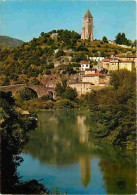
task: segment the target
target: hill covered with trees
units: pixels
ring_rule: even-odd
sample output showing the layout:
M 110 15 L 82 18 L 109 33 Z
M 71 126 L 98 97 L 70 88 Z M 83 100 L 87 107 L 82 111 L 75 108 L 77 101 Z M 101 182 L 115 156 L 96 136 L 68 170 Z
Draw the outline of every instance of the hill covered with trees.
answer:
M 7 48 L 13 48 L 17 47 L 22 44 L 23 44 L 23 41 L 18 39 L 12 38 L 8 36 L 4 36 L 0 35 L 0 49 L 3 50 Z
M 82 59 L 83 60 L 87 59 L 87 56 L 98 56 L 98 55 L 106 57 L 112 55 L 110 54 L 115 54 L 124 53 L 130 50 L 132 53 L 135 52 L 135 49 L 129 49 L 123 48 L 119 46 L 111 44 L 105 41 L 93 40 L 95 41 L 81 40 L 79 34 L 73 31 L 63 30 L 54 30 L 47 33 L 42 32 L 39 38 L 34 38 L 29 42 L 25 42 L 21 45 L 11 50 L 10 49 L 6 49 L 1 52 L 0 51 L 1 80 L 0 85 L 5 85 L 23 83 L 27 83 L 40 84 L 40 80 L 38 78 L 39 75 L 43 75 L 47 74 L 48 75 L 54 72 L 54 62 L 58 61 L 63 64 L 62 58 L 72 57 L 70 65 L 65 72 L 69 74 L 74 73 L 73 68 L 73 64 L 79 63 Z

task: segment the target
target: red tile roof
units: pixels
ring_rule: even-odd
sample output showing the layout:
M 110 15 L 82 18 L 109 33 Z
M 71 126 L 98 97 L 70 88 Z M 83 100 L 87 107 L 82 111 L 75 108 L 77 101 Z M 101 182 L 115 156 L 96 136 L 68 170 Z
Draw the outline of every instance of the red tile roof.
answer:
M 107 82 L 106 81 L 103 81 L 99 82 L 99 84 L 107 84 Z
M 109 60 L 111 59 L 105 59 L 102 61 L 107 62 L 111 61 Z
M 90 64 L 90 62 L 86 61 L 82 61 L 79 63 L 84 64 Z

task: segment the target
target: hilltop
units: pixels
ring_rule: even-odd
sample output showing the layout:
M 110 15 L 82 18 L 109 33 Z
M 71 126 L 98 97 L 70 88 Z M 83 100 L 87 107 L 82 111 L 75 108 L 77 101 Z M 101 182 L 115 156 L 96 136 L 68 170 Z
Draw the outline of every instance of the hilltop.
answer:
M 54 30 L 47 33 L 42 32 L 39 38 L 34 38 L 29 42 L 25 42 L 20 46 L 11 50 L 7 49 L 1 52 L 0 55 L 1 77 L 1 81 L 0 85 L 5 85 L 21 83 L 27 83 L 38 84 L 42 83 L 41 80 L 41 75 L 51 75 L 51 77 L 56 74 L 70 75 L 76 73 L 75 67 L 79 67 L 80 66 L 79 62 L 86 59 L 91 56 L 98 56 L 100 51 L 100 56 L 108 57 L 113 54 L 117 54 L 124 53 L 128 51 L 135 52 L 135 49 L 131 49 L 123 48 L 117 45 L 113 45 L 105 42 L 97 40 L 93 41 L 83 40 L 80 39 L 80 34 L 73 31 L 63 30 Z M 60 66 L 56 67 L 56 65 L 57 64 Z
M 8 36 L 4 36 L 0 35 L 0 49 L 5 50 L 3 49 L 9 48 L 13 48 L 17 47 L 22 44 L 23 44 L 23 41 L 15 38 L 12 38 Z

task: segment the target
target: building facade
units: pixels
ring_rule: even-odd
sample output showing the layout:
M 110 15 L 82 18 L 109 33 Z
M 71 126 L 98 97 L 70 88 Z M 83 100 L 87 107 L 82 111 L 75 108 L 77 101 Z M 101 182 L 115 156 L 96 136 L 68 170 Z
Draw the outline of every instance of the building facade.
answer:
M 80 62 L 81 66 L 81 71 L 85 71 L 86 69 L 90 69 L 90 62 L 86 61 L 82 61 Z
M 88 82 L 74 82 L 76 83 L 71 83 L 68 85 L 74 89 L 76 89 L 76 90 L 79 96 L 80 95 L 85 94 L 90 92 L 92 88 L 92 85 L 94 85 Z
M 93 41 L 93 18 L 89 10 L 88 10 L 85 15 L 83 21 L 83 26 L 82 30 L 81 39 L 85 40 L 89 40 Z

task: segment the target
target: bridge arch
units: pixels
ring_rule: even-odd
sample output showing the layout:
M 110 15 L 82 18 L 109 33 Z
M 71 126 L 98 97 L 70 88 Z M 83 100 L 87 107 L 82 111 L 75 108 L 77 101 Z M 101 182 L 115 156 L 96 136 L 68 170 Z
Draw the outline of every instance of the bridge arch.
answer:
M 50 90 L 53 94 L 53 99 L 55 96 L 55 88 L 53 87 L 49 87 L 41 85 L 30 85 L 22 84 L 18 84 L 16 85 L 2 86 L 0 87 L 0 91 L 12 91 L 12 93 L 13 95 L 17 93 L 18 91 L 19 90 L 25 87 L 29 88 L 33 90 L 37 93 L 38 97 L 42 97 L 43 95 L 47 95 L 47 94 Z
M 20 93 L 21 97 L 25 99 L 23 100 L 29 100 L 34 98 L 38 98 L 38 96 L 37 91 L 30 87 L 26 86 L 22 87 L 18 89 L 13 93 L 16 94 Z

